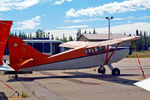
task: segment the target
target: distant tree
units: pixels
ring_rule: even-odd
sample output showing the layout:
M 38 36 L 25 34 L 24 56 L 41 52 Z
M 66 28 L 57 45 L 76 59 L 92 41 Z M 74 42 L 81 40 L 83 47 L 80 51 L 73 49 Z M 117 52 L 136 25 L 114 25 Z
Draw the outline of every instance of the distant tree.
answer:
M 84 33 L 85 34 L 87 34 L 86 29 Z
M 89 31 L 89 34 L 91 34 L 91 31 Z
M 17 36 L 17 32 L 15 30 L 14 36 Z
M 51 36 L 51 40 L 54 40 L 54 37 L 52 33 Z
M 62 37 L 61 41 L 66 42 L 67 42 L 67 37 L 66 39 L 65 34 L 63 34 L 63 39 Z
M 56 37 L 55 40 L 59 40 L 59 37 Z
M 14 33 L 10 32 L 9 37 L 14 36 Z
M 29 33 L 29 37 L 32 38 L 32 33 Z
M 96 31 L 94 27 L 93 32 L 93 34 L 96 34 Z
M 124 36 L 126 36 L 126 33 L 124 31 Z
M 144 31 L 144 43 L 145 41 L 144 49 L 147 50 L 148 48 L 148 39 L 147 32 Z
M 136 32 L 136 36 L 139 36 L 139 33 L 137 29 Z
M 49 38 L 50 38 L 50 32 L 48 32 L 46 37 Z
M 62 41 L 65 42 L 67 42 L 67 38 L 65 36 Z
M 36 34 L 36 38 L 42 38 L 43 34 L 45 34 L 45 32 L 43 30 L 39 29 L 35 32 Z
M 72 35 L 71 37 L 70 35 L 68 41 L 73 41 Z

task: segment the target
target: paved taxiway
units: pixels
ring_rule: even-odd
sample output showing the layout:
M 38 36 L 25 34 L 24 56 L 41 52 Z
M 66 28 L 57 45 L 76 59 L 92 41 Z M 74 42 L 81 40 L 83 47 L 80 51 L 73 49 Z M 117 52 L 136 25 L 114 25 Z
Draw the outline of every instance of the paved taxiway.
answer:
M 13 79 L 9 79 L 9 75 L 0 75 L 0 79 L 8 84 L 18 91 L 20 94 L 23 91 L 31 97 L 24 99 L 27 100 L 150 100 L 150 92 L 147 92 L 147 91 L 133 85 L 133 83 L 138 81 L 142 79 L 140 70 L 136 59 L 134 58 L 126 58 L 112 65 L 121 69 L 121 76 L 111 76 L 111 72 L 106 66 L 106 75 L 100 75 L 92 69 L 71 70 L 59 71 L 47 71 L 35 72 L 32 74 L 22 75 L 18 75 L 21 77 L 20 78 L 17 82 Z M 8 88 L 2 83 L 0 83 L 0 95 L 6 95 L 8 99 L 19 100 L 23 100 L 18 98 L 14 99 L 10 97 L 14 92 Z M 150 77 L 150 58 L 141 58 L 141 62 L 143 66 L 146 77 Z M 7 100 L 7 98 L 5 98 L 1 99 L 1 96 L 0 100 Z

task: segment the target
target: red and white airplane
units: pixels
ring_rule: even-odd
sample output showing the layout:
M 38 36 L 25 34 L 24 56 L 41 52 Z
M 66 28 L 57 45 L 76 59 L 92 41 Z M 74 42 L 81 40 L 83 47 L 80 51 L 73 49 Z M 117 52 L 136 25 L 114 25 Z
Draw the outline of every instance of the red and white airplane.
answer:
M 104 74 L 106 70 L 105 71 L 104 65 L 107 65 L 110 69 L 112 71 L 112 75 L 119 75 L 121 71 L 117 68 L 113 68 L 111 64 L 120 60 L 127 56 L 129 52 L 129 47 L 119 47 L 120 43 L 125 41 L 129 41 L 139 39 L 139 37 L 135 36 L 123 38 L 111 40 L 100 42 L 91 42 L 75 41 L 67 42 L 63 44 L 59 45 L 62 47 L 68 47 L 73 49 L 54 55 L 46 55 L 39 52 L 23 41 L 19 38 L 15 36 L 9 38 L 8 43 L 9 48 L 10 66 L 5 63 L 2 62 L 2 59 L 4 51 L 8 37 L 12 23 L 12 21 L 0 21 L 0 51 L 1 49 L 0 56 L 0 70 L 3 71 L 13 71 L 17 72 L 22 71 L 32 71 L 53 70 L 63 70 L 76 69 L 91 68 L 96 66 L 100 66 L 98 69 L 98 73 L 100 73 Z M 110 46 L 110 45 L 118 44 L 114 47 Z M 16 78 L 18 77 L 16 73 Z

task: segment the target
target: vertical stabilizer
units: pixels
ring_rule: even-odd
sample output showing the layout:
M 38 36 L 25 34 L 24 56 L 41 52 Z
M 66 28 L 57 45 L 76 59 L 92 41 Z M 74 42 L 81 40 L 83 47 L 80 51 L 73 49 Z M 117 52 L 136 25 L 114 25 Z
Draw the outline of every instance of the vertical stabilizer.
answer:
M 8 38 L 10 32 L 11 26 L 13 22 L 11 21 L 6 21 L 0 20 L 0 65 L 4 65 L 3 64 L 2 60 L 4 52 Z

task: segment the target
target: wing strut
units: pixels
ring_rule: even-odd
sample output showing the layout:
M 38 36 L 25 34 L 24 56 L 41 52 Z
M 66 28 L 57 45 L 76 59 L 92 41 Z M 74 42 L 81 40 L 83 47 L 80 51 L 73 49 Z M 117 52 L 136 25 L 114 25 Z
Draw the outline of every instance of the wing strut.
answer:
M 141 70 L 143 79 L 145 79 L 146 78 L 144 72 L 144 71 L 141 64 L 139 57 L 135 49 L 137 59 L 139 64 L 140 70 Z
M 119 47 L 120 43 L 117 44 L 116 48 L 113 51 L 110 56 L 109 56 L 109 45 L 107 46 L 106 60 L 105 60 L 105 64 L 108 64 L 109 61 L 112 56 L 115 52 L 117 49 Z M 109 57 L 108 57 L 109 56 Z

